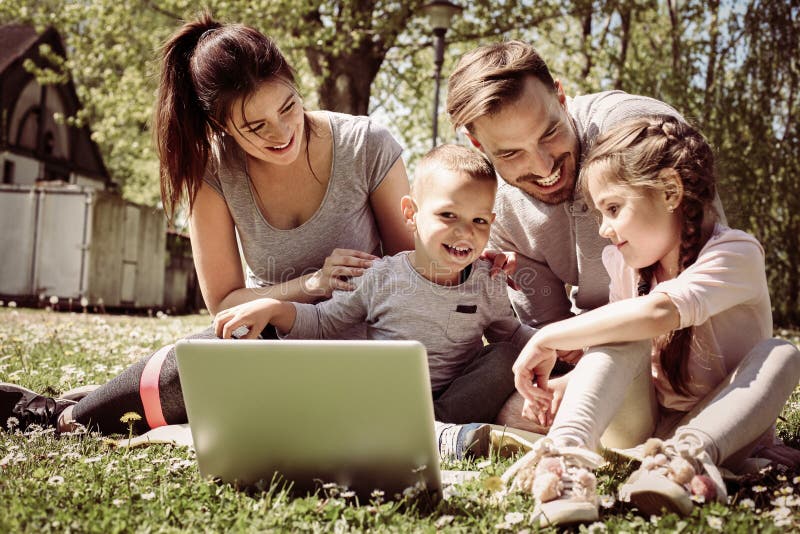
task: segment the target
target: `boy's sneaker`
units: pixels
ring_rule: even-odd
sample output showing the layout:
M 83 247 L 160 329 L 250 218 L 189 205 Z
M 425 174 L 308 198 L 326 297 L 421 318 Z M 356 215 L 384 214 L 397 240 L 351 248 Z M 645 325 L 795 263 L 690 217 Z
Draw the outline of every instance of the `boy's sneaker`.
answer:
M 694 502 L 727 501 L 727 491 L 719 471 L 703 448 L 698 444 L 692 444 L 689 439 L 661 441 L 660 439 L 652 438 L 646 442 L 641 467 L 633 473 L 619 491 L 620 500 L 633 503 L 643 515 L 659 515 L 664 511 L 686 516 L 692 512 Z
M 491 426 L 487 424 L 476 423 L 466 424 L 451 424 L 435 422 L 435 431 L 437 436 L 440 458 L 444 460 L 460 460 L 466 458 L 480 458 L 488 455 L 491 443 Z
M 3 430 L 19 429 L 24 430 L 28 427 L 35 424 L 44 427 L 56 427 L 59 414 L 68 406 L 76 404 L 73 400 L 57 399 L 40 395 L 29 389 L 11 383 L 0 383 L 0 424 Z
M 534 512 L 538 517 L 541 526 L 560 525 L 597 521 L 599 500 L 596 491 L 596 478 L 592 471 L 602 465 L 604 461 L 601 456 L 583 447 L 557 447 L 550 438 L 543 438 L 534 444 L 532 450 L 515 462 L 502 476 L 502 480 L 507 484 L 513 480 L 510 487 L 532 494 L 536 501 Z

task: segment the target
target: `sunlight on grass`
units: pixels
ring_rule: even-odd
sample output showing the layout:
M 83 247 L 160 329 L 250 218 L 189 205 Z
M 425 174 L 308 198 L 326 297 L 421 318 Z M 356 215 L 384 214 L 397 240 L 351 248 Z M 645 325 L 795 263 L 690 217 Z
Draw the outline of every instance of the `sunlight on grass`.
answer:
M 411 503 L 390 501 L 378 491 L 366 502 L 361 502 L 345 488 L 327 486 L 319 495 L 292 499 L 276 485 L 258 493 L 245 493 L 200 478 L 192 450 L 162 444 L 139 449 L 112 449 L 101 436 L 80 431 L 57 438 L 52 430 L 35 429 L 25 433 L 0 433 L 0 532 L 80 531 L 88 532 L 153 531 L 276 531 L 336 532 L 355 531 L 482 531 L 537 532 L 532 515 L 533 503 L 526 495 L 497 492 L 496 478 L 512 460 L 498 458 L 478 464 L 469 461 L 446 463 L 443 468 L 481 470 L 479 479 L 445 489 L 446 499 L 431 513 L 423 513 Z M 208 316 L 150 318 L 66 313 L 0 308 L 0 379 L 55 394 L 80 385 L 105 382 L 154 349 L 208 326 Z M 635 466 L 628 460 L 609 454 L 609 463 L 597 473 L 601 498 L 601 522 L 579 527 L 582 532 L 734 532 L 790 531 L 800 528 L 800 473 L 771 470 L 729 485 L 730 506 L 716 504 L 697 507 L 689 518 L 671 515 L 643 519 L 615 499 L 616 488 Z M 783 439 L 800 445 L 800 388 L 789 401 L 778 429 Z M 781 336 L 800 344 L 797 332 L 781 331 Z

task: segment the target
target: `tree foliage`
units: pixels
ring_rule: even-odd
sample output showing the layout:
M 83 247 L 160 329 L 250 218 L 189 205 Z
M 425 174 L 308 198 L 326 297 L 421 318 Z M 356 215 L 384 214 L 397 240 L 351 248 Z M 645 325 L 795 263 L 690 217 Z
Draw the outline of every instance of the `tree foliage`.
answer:
M 652 96 L 670 103 L 705 132 L 717 151 L 721 195 L 730 224 L 754 233 L 765 245 L 776 319 L 800 325 L 800 161 L 798 85 L 800 54 L 800 2 L 796 0 L 539 0 L 473 0 L 447 33 L 448 47 L 442 75 L 442 102 L 447 76 L 457 57 L 478 44 L 506 37 L 533 41 L 570 94 L 615 89 Z M 432 34 L 419 10 L 424 0 L 210 0 L 205 4 L 218 19 L 245 22 L 276 38 L 297 69 L 308 106 L 376 116 L 401 139 L 409 165 L 430 146 L 433 84 Z M 187 0 L 141 0 L 133 3 L 107 0 L 36 0 L 25 3 L 0 2 L 0 22 L 18 21 L 57 26 L 71 54 L 62 68 L 73 77 L 85 108 L 77 119 L 90 125 L 108 167 L 128 198 L 142 202 L 157 203 L 157 166 L 147 126 L 155 96 L 157 47 L 183 20 L 197 13 L 197 4 Z M 439 140 L 457 139 L 441 107 Z

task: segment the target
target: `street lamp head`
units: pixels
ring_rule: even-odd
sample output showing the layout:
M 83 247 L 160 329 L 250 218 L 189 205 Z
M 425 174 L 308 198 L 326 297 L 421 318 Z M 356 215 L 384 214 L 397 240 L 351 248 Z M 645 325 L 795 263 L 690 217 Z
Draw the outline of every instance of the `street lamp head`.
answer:
M 427 15 L 430 25 L 434 31 L 441 30 L 446 31 L 450 27 L 452 17 L 463 11 L 462 7 L 446 0 L 434 0 L 423 6 L 422 11 Z

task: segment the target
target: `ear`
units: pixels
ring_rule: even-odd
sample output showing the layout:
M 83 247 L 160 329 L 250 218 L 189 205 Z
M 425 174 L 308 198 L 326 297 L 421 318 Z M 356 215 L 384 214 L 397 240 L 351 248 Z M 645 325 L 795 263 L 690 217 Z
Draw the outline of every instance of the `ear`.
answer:
M 494 222 L 496 219 L 496 214 L 494 213 L 491 214 L 491 219 L 490 223 L 494 223 Z
M 663 192 L 664 198 L 669 210 L 672 211 L 678 207 L 682 201 L 684 193 L 684 188 L 682 180 L 680 176 L 674 168 L 668 168 L 660 171 L 659 176 L 664 186 Z
M 562 108 L 566 109 L 566 96 L 562 85 L 559 79 L 554 79 L 554 86 L 559 103 Z
M 405 224 L 409 231 L 413 233 L 416 229 L 415 216 L 418 210 L 415 202 L 411 196 L 406 195 L 401 198 L 401 209 Z
M 466 136 L 474 147 L 482 152 L 486 153 L 485 152 L 480 142 L 471 134 L 467 131 L 464 132 Z

